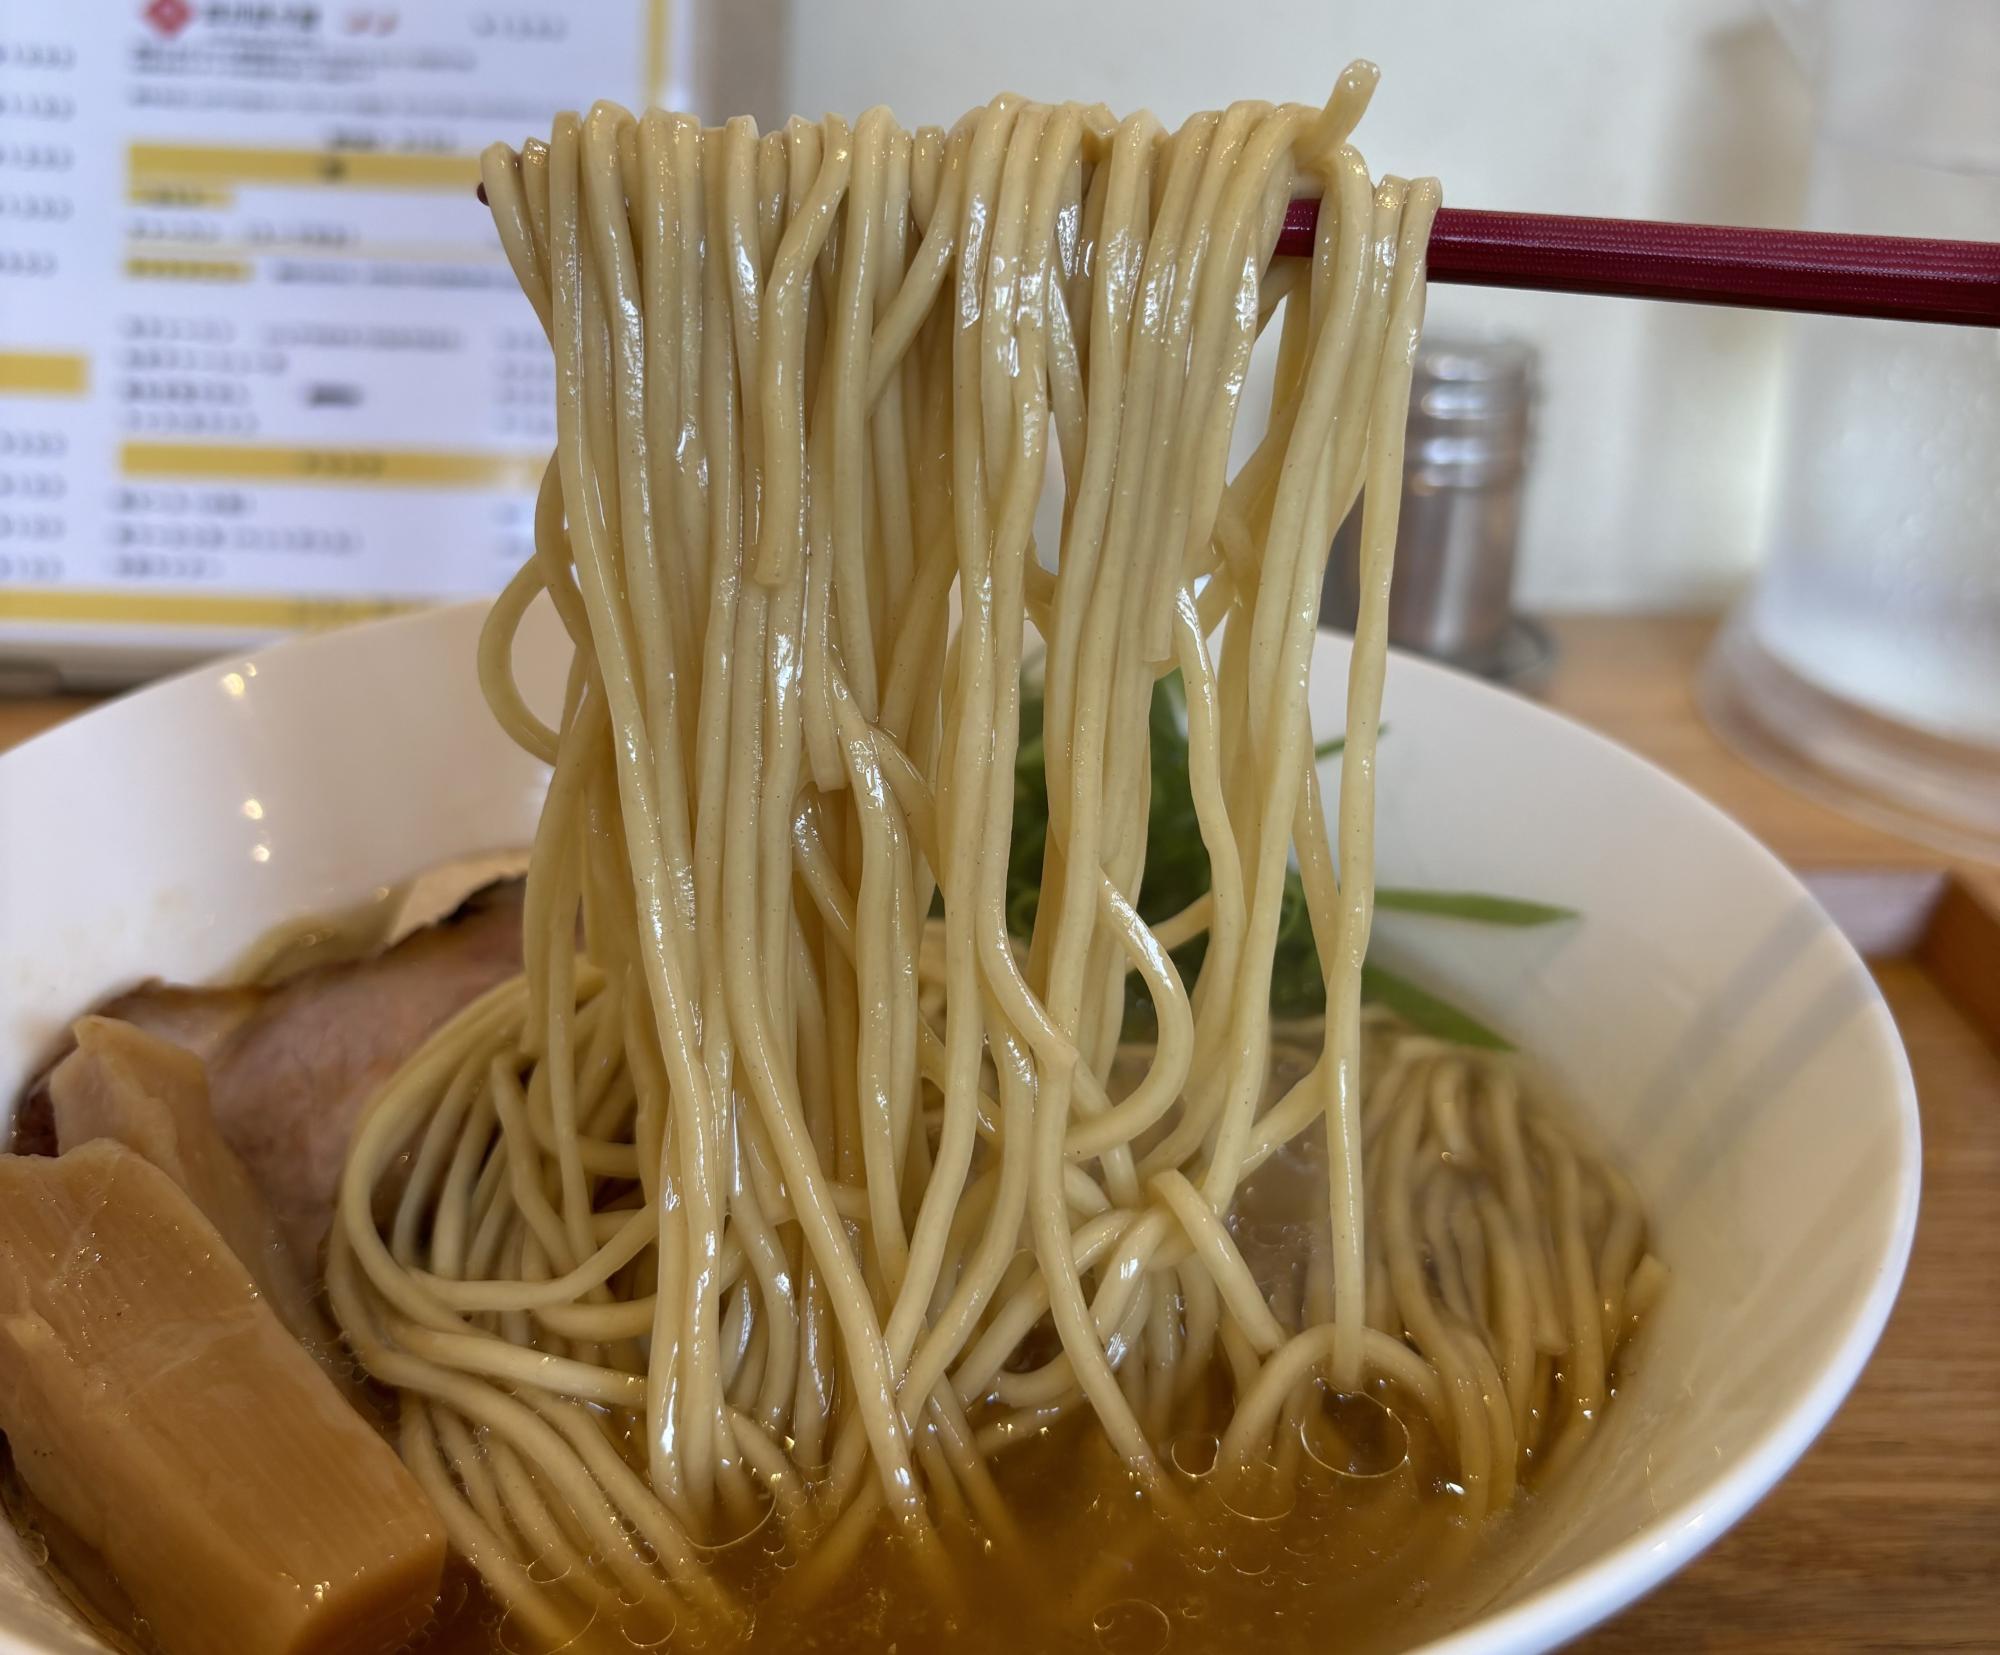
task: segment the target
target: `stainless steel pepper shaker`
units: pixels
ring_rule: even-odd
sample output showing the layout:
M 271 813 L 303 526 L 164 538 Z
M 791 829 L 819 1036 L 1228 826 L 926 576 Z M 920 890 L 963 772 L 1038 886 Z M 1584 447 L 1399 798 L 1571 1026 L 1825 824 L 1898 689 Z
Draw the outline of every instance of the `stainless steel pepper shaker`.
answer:
M 1392 642 L 1468 670 L 1509 678 L 1528 675 L 1548 654 L 1545 636 L 1513 614 L 1512 589 L 1535 388 L 1533 347 L 1514 338 L 1440 335 L 1423 339 L 1415 359 L 1389 629 Z M 1351 630 L 1356 615 L 1359 504 L 1337 534 L 1322 596 L 1321 623 Z

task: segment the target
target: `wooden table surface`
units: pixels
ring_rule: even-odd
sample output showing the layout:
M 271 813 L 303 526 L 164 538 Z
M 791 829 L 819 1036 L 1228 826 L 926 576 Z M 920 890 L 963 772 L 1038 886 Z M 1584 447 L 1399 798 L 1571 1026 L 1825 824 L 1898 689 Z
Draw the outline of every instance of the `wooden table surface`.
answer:
M 1865 1651 L 2000 1651 L 2000 1052 L 1918 960 L 1893 958 L 1874 968 L 1906 1043 L 1917 1080 L 1924 1138 L 1923 1209 L 1905 1287 L 1877 1353 L 1849 1401 L 1789 1478 L 1735 1529 L 1647 1599 L 1572 1647 L 1589 1655 L 1671 1652 L 1844 1655 Z M 1714 623 L 1707 617 L 1577 618 L 1555 625 L 1562 657 L 1543 699 L 1644 753 L 1716 801 L 1803 873 L 1865 869 L 1923 872 L 1951 866 L 1939 853 L 1845 818 L 1776 784 L 1725 750 L 1697 716 L 1690 684 Z M 93 704 L 79 699 L 0 704 L 1 749 Z M 1953 877 L 1990 898 L 2000 892 L 2000 869 L 1955 865 Z
M 97 698 L 79 696 L 16 700 L 0 699 L 0 752 L 57 725 L 97 704 Z

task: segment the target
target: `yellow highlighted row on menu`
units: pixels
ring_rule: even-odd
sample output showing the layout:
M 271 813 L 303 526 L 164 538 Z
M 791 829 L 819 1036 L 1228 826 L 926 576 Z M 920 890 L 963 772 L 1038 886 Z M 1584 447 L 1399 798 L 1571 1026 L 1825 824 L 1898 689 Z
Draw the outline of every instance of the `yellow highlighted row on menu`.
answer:
M 58 397 L 80 397 L 88 391 L 89 357 L 80 353 L 0 350 L 0 395 L 28 395 Z
M 312 485 L 526 490 L 537 484 L 547 464 L 547 455 L 511 455 L 405 449 L 365 449 L 209 443 L 126 442 L 120 449 L 121 472 L 130 478 L 291 483 Z
M 463 154 L 328 150 L 155 143 L 132 143 L 127 150 L 130 192 L 161 191 L 184 186 L 213 189 L 239 185 L 294 187 L 348 187 L 383 190 L 472 191 L 479 179 L 477 156 Z
M 275 594 L 209 594 L 0 586 L 0 621 L 48 624 L 172 626 L 252 631 L 318 630 L 381 617 L 413 606 L 403 603 Z
M 253 267 L 248 261 L 177 257 L 133 256 L 125 259 L 124 272 L 129 279 L 216 283 L 249 281 L 253 274 Z

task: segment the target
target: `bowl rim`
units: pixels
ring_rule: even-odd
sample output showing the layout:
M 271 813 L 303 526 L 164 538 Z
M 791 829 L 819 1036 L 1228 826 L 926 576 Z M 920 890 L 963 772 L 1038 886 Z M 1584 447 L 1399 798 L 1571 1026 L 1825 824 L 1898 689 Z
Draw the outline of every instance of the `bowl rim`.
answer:
M 1906 1050 L 1886 1002 L 1858 952 L 1797 874 L 1732 816 L 1654 761 L 1562 712 L 1401 649 L 1391 649 L 1392 671 L 1424 680 L 1449 680 L 1452 692 L 1506 699 L 1513 715 L 1561 728 L 1567 737 L 1640 766 L 1692 803 L 1715 832 L 1732 841 L 1769 875 L 1805 901 L 1838 944 L 1839 969 L 1857 981 L 1890 1051 L 1900 1159 L 1886 1246 L 1875 1259 L 1873 1280 L 1808 1389 L 1699 1489 L 1665 1510 L 1608 1552 L 1465 1626 L 1410 1648 L 1405 1655 L 1516 1655 L 1553 1648 L 1617 1613 L 1676 1573 L 1730 1529 L 1779 1482 L 1824 1429 L 1860 1377 L 1886 1325 L 1903 1281 L 1915 1233 L 1921 1189 L 1921 1130 L 1915 1085 Z M 491 606 L 487 598 L 419 608 L 342 628 L 287 637 L 249 651 L 229 652 L 133 690 L 0 753 L 0 779 L 29 762 L 49 762 L 84 731 L 127 716 L 151 699 L 240 663 L 375 647 L 400 632 L 461 625 Z M 48 1648 L 0 1631 L 0 1655 L 44 1655 Z M 1321 636 L 1349 646 L 1349 635 L 1322 628 Z
M 1878 1343 L 1902 1286 L 1916 1231 L 1922 1179 L 1921 1126 L 1915 1083 L 1899 1028 L 1866 963 L 1817 897 L 1770 848 L 1713 801 L 1654 761 L 1569 715 L 1522 696 L 1511 696 L 1521 714 L 1645 768 L 1692 804 L 1709 825 L 1807 903 L 1838 946 L 1840 969 L 1858 983 L 1890 1050 L 1900 1160 L 1892 1219 L 1868 1289 L 1810 1387 L 1709 1480 L 1708 1484 L 1660 1513 L 1607 1553 L 1469 1625 L 1413 1647 L 1404 1655 L 1497 1655 L 1552 1648 L 1617 1614 L 1683 1568 L 1742 1519 L 1789 1471 L 1823 1431 L 1857 1382 Z M 1478 693 L 1509 696 L 1501 687 L 1405 651 L 1391 650 L 1403 670 L 1419 676 L 1461 680 Z

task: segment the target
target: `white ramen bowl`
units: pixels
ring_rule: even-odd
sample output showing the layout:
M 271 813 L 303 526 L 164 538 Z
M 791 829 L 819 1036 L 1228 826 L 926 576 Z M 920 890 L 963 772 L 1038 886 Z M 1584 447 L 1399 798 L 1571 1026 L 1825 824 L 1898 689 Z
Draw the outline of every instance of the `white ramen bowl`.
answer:
M 1383 882 L 1498 891 L 1571 905 L 1583 918 L 1541 931 L 1499 932 L 1408 916 L 1378 916 L 1380 958 L 1410 968 L 1536 1053 L 1594 1135 L 1637 1179 L 1672 1279 L 1585 1464 L 1523 1520 L 1490 1566 L 1445 1595 L 1444 1625 L 1411 1627 L 1426 1651 L 1484 1655 L 1545 1650 L 1619 1609 L 1696 1555 L 1769 1490 L 1823 1426 L 1856 1378 L 1891 1308 L 1913 1233 L 1920 1173 L 1914 1086 L 1889 1014 L 1858 957 L 1799 883 L 1740 828 L 1654 767 L 1562 718 L 1455 673 L 1399 656 L 1389 665 L 1378 834 Z M 474 682 L 478 609 L 466 607 L 391 620 L 216 664 L 117 703 L 0 758 L 0 1121 L 76 1012 L 142 977 L 209 979 L 288 917 L 337 909 L 446 860 L 527 843 L 546 776 L 496 731 Z M 5 1524 L 0 1524 L 0 1652 L 97 1650 Z M 1322 635 L 1314 663 L 1314 723 L 1322 736 L 1341 729 L 1347 643 Z M 557 688 L 567 648 L 554 625 L 531 624 L 521 647 L 522 678 L 546 701 Z

